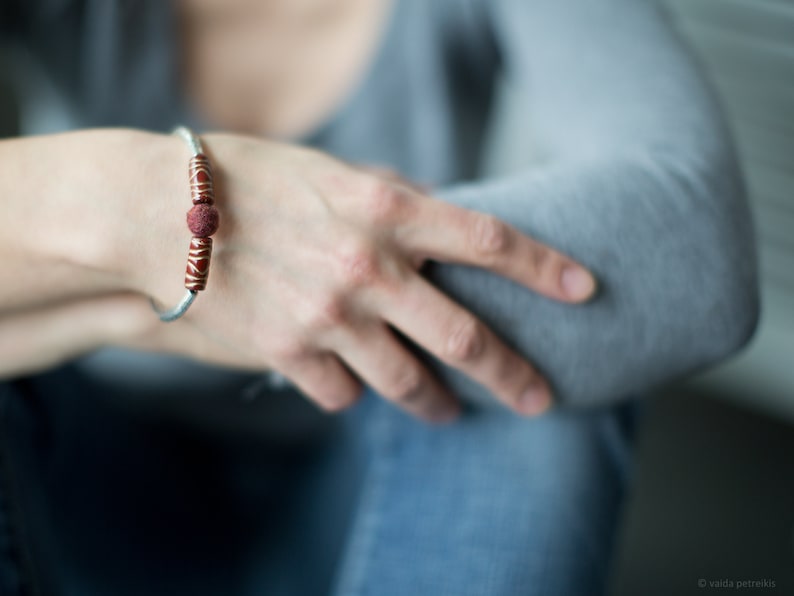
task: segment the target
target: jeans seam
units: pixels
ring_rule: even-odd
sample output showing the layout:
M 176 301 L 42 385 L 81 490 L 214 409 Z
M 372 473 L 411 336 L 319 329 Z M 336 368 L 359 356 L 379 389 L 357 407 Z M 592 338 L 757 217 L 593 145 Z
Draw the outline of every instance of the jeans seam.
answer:
M 34 566 L 29 551 L 25 546 L 21 508 L 19 504 L 16 487 L 14 466 L 11 460 L 11 450 L 8 418 L 9 400 L 13 398 L 8 389 L 0 386 L 0 484 L 5 490 L 4 508 L 0 515 L 4 514 L 8 524 L 8 537 L 9 541 L 8 562 L 13 565 L 16 572 L 20 596 L 35 596 L 40 594 L 35 581 Z

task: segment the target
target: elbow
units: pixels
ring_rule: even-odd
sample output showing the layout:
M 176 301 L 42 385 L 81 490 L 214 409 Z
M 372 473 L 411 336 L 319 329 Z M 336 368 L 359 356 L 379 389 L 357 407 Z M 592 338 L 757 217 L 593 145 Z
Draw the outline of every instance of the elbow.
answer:
M 748 207 L 746 219 L 740 229 L 733 230 L 734 241 L 729 243 L 728 257 L 722 266 L 730 273 L 726 273 L 726 281 L 721 289 L 721 300 L 726 301 L 726 327 L 725 356 L 732 355 L 747 345 L 755 335 L 761 318 L 761 298 L 757 249 L 751 214 Z
M 751 342 L 758 327 L 761 313 L 759 291 L 753 276 L 737 275 L 730 285 L 724 286 L 722 290 L 706 298 L 710 306 L 706 309 L 694 309 L 689 318 L 690 329 L 681 348 L 685 352 L 689 352 L 691 357 L 688 363 L 682 366 L 682 372 L 694 372 L 706 369 L 719 364 L 737 354 Z
M 741 171 L 728 146 L 721 152 L 720 159 L 708 160 L 690 176 L 687 192 L 691 193 L 696 225 L 690 227 L 690 233 L 697 237 L 691 241 L 697 249 L 698 257 L 693 264 L 694 285 L 700 288 L 700 308 L 693 309 L 691 322 L 704 346 L 703 365 L 714 364 L 737 353 L 751 341 L 759 324 L 761 308 L 758 257 L 754 224 Z
M 688 143 L 678 143 L 673 151 L 668 147 L 645 154 L 645 167 L 663 197 L 662 208 L 649 208 L 647 223 L 653 240 L 649 257 L 657 266 L 656 310 L 665 313 L 659 334 L 670 341 L 661 343 L 683 371 L 699 369 L 716 364 L 741 350 L 752 340 L 758 326 L 761 308 L 757 251 L 754 225 L 743 176 L 729 137 L 711 130 L 712 134 L 704 134 Z
M 730 285 L 724 289 L 719 300 L 725 304 L 723 313 L 714 319 L 711 324 L 719 327 L 714 330 L 713 337 L 719 340 L 713 347 L 715 354 L 714 360 L 718 361 L 729 357 L 737 353 L 749 344 L 754 336 L 759 324 L 761 315 L 761 307 L 760 294 L 757 278 L 754 272 L 745 272 L 741 274 L 737 274 Z

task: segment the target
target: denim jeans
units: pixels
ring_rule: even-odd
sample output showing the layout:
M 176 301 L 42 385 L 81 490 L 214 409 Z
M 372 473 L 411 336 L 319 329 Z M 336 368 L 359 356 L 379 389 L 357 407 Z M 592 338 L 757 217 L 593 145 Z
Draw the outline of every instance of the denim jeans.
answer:
M 345 596 L 433 596 L 594 595 L 603 593 L 631 455 L 631 405 L 579 413 L 561 411 L 530 421 L 497 409 L 470 409 L 459 423 L 438 429 L 416 422 L 369 393 L 351 412 L 324 420 L 318 428 L 295 441 L 196 429 L 166 415 L 144 414 L 118 404 L 68 366 L 30 379 L 0 385 L 0 594 L 114 595 Z

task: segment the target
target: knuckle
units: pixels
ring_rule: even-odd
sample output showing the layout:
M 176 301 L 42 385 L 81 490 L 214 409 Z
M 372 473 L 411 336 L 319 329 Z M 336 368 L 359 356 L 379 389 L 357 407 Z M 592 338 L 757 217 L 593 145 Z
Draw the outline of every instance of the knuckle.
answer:
M 464 362 L 472 360 L 476 358 L 482 353 L 484 345 L 484 340 L 482 328 L 477 320 L 470 316 L 455 324 L 448 336 L 446 344 L 446 356 L 455 361 Z
M 340 263 L 344 282 L 348 285 L 358 286 L 372 284 L 380 277 L 380 266 L 378 256 L 376 250 L 369 243 L 359 242 L 342 251 L 340 258 Z
M 471 239 L 472 247 L 476 254 L 486 257 L 492 257 L 503 253 L 508 248 L 509 238 L 509 229 L 507 225 L 495 217 L 488 215 L 477 216 L 472 227 Z
M 340 171 L 335 168 L 328 172 L 322 180 L 326 189 L 330 192 L 340 196 L 348 196 L 356 192 L 358 186 L 356 177 L 352 176 L 346 171 Z
M 343 303 L 339 297 L 332 295 L 328 295 L 314 300 L 309 308 L 305 323 L 308 329 L 314 331 L 324 331 L 335 327 L 344 323 L 345 317 L 345 311 Z
M 373 178 L 369 183 L 366 193 L 367 201 L 364 208 L 367 219 L 372 223 L 384 223 L 393 222 L 396 217 L 400 213 L 405 202 L 405 198 L 402 192 L 392 184 L 384 180 L 377 178 Z
M 410 402 L 417 398 L 420 394 L 424 384 L 423 376 L 421 371 L 418 367 L 413 366 L 403 368 L 397 376 L 391 383 L 389 389 L 389 397 L 397 402 L 405 403 Z
M 537 277 L 541 277 L 552 265 L 552 255 L 551 251 L 543 247 L 539 246 L 532 251 L 531 265 L 533 273 Z

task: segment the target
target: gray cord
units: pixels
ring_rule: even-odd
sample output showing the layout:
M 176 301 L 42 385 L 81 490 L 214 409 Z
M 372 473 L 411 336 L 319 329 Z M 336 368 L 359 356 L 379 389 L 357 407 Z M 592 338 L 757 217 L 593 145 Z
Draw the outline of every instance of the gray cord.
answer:
M 190 129 L 184 126 L 178 126 L 173 130 L 172 134 L 182 138 L 192 151 L 191 157 L 193 157 L 204 152 L 200 138 Z
M 193 303 L 198 293 L 196 290 L 187 290 L 186 293 L 178 304 L 169 310 L 160 310 L 157 305 L 154 299 L 150 298 L 150 303 L 162 322 L 172 322 L 182 317 Z

